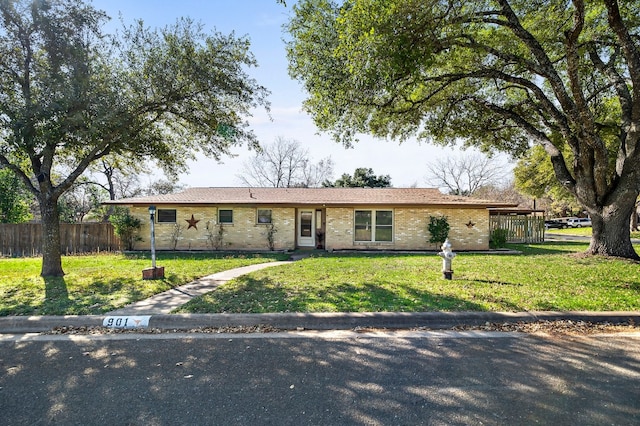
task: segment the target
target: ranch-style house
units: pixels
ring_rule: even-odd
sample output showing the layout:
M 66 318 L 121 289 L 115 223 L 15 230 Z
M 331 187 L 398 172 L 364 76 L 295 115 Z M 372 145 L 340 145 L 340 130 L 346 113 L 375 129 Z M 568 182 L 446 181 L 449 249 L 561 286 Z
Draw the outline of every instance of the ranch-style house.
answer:
M 157 250 L 292 250 L 310 248 L 319 248 L 327 250 L 432 250 L 440 248 L 429 242 L 428 226 L 431 218 L 445 216 L 450 227 L 449 238 L 455 250 L 485 250 L 489 248 L 490 220 L 489 208 L 513 208 L 515 204 L 446 195 L 432 188 L 215 188 L 197 187 L 173 194 L 115 200 L 107 203 L 128 207 L 131 215 L 140 219 L 143 224 L 139 234 L 143 240 L 136 243 L 135 249 L 150 249 L 150 206 L 155 206 L 155 237 Z

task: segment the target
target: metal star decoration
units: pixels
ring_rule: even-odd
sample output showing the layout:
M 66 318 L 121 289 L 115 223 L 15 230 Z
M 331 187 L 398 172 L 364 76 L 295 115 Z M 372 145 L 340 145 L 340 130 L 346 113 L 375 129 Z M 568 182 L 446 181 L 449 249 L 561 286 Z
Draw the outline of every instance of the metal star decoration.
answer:
M 475 226 L 475 222 L 474 224 L 471 220 L 465 225 L 470 229 L 473 228 Z
M 196 229 L 197 231 L 197 223 L 201 220 L 197 220 L 195 219 L 193 213 L 191 216 L 191 219 L 186 219 L 189 225 L 187 229 L 189 229 L 192 227 Z

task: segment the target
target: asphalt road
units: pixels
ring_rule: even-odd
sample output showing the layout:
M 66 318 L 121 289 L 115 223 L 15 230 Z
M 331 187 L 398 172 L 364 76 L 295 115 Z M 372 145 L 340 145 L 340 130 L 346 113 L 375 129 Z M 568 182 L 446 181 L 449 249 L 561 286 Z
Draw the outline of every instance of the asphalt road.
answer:
M 0 424 L 9 425 L 454 425 L 554 424 L 559 425 L 627 425 L 640 424 L 640 334 L 587 337 L 553 337 L 508 333 L 466 332 L 401 332 L 385 334 L 365 334 L 345 331 L 250 335 L 147 335 L 129 334 L 96 337 L 76 336 L 0 337 Z

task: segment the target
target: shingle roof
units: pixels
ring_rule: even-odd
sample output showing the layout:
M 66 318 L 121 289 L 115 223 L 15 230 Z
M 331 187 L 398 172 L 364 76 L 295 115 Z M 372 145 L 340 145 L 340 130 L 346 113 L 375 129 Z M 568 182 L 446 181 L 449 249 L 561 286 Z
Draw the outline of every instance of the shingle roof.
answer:
M 106 202 L 105 204 L 143 205 L 160 204 L 274 204 L 299 205 L 452 205 L 469 207 L 473 206 L 488 207 L 515 207 L 514 203 L 506 203 L 489 200 L 472 199 L 465 197 L 445 195 L 435 188 L 252 188 L 246 187 L 230 188 L 196 187 L 172 194 L 130 198 Z

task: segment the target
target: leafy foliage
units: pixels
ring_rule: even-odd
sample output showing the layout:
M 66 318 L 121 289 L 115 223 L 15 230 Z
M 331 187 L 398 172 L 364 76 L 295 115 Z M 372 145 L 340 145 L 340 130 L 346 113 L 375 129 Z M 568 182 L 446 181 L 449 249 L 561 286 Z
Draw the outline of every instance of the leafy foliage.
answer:
M 374 172 L 371 168 L 357 168 L 354 172 L 353 176 L 345 173 L 338 179 L 334 182 L 324 181 L 323 187 L 352 187 L 372 188 L 391 187 L 391 177 L 388 175 L 382 175 L 376 176 Z
M 134 250 L 136 241 L 142 241 L 142 239 L 138 233 L 141 227 L 141 220 L 136 217 L 132 216 L 126 208 L 118 207 L 115 213 L 110 216 L 110 221 L 114 227 L 114 231 L 123 243 L 126 250 Z
M 168 171 L 182 170 L 195 155 L 203 154 L 217 159 L 230 153 L 230 147 L 245 143 L 257 147 L 256 137 L 248 128 L 247 119 L 254 108 L 262 106 L 268 109 L 267 90 L 247 75 L 246 68 L 256 66 L 247 38 L 204 32 L 203 27 L 185 18 L 163 29 L 149 29 L 140 22 L 124 29 L 116 36 L 103 33 L 102 26 L 106 21 L 106 15 L 81 0 L 52 0 L 42 1 L 19 0 L 0 2 L 0 117 L 0 166 L 14 172 L 38 200 L 45 232 L 42 275 L 47 276 L 63 276 L 60 257 L 58 200 L 94 162 L 113 154 L 141 160 L 153 157 Z
M 497 228 L 492 231 L 490 238 L 490 243 L 493 248 L 505 248 L 509 234 L 509 230 L 502 228 Z
M 442 244 L 447 239 L 450 230 L 450 226 L 448 222 L 448 218 L 445 216 L 430 216 L 429 219 L 428 229 L 429 235 L 429 242 L 431 243 Z
M 443 144 L 462 142 L 487 151 L 502 150 L 517 156 L 526 153 L 532 142 L 542 146 L 551 162 L 555 177 L 566 190 L 573 194 L 594 221 L 590 253 L 637 258 L 626 227 L 640 189 L 638 166 L 640 159 L 640 113 L 640 86 L 639 3 L 610 0 L 586 2 L 554 0 L 539 2 L 516 0 L 479 1 L 447 0 L 351 0 L 337 3 L 329 0 L 300 0 L 287 27 L 291 38 L 287 45 L 290 75 L 302 82 L 308 94 L 305 107 L 321 130 L 331 132 L 334 138 L 345 145 L 353 144 L 359 132 L 402 141 L 412 137 Z
M 515 183 L 516 188 L 521 192 L 535 198 L 548 198 L 551 202 L 550 209 L 552 213 L 557 216 L 572 216 L 577 214 L 583 210 L 574 195 L 560 184 L 554 176 L 551 162 L 541 146 L 534 146 L 524 155 L 520 159 L 514 169 Z M 566 157 L 570 158 L 569 152 Z
M 31 219 L 32 215 L 30 211 L 30 205 L 33 198 L 28 192 L 23 183 L 9 170 L 0 168 L 0 223 L 18 223 L 25 222 Z

